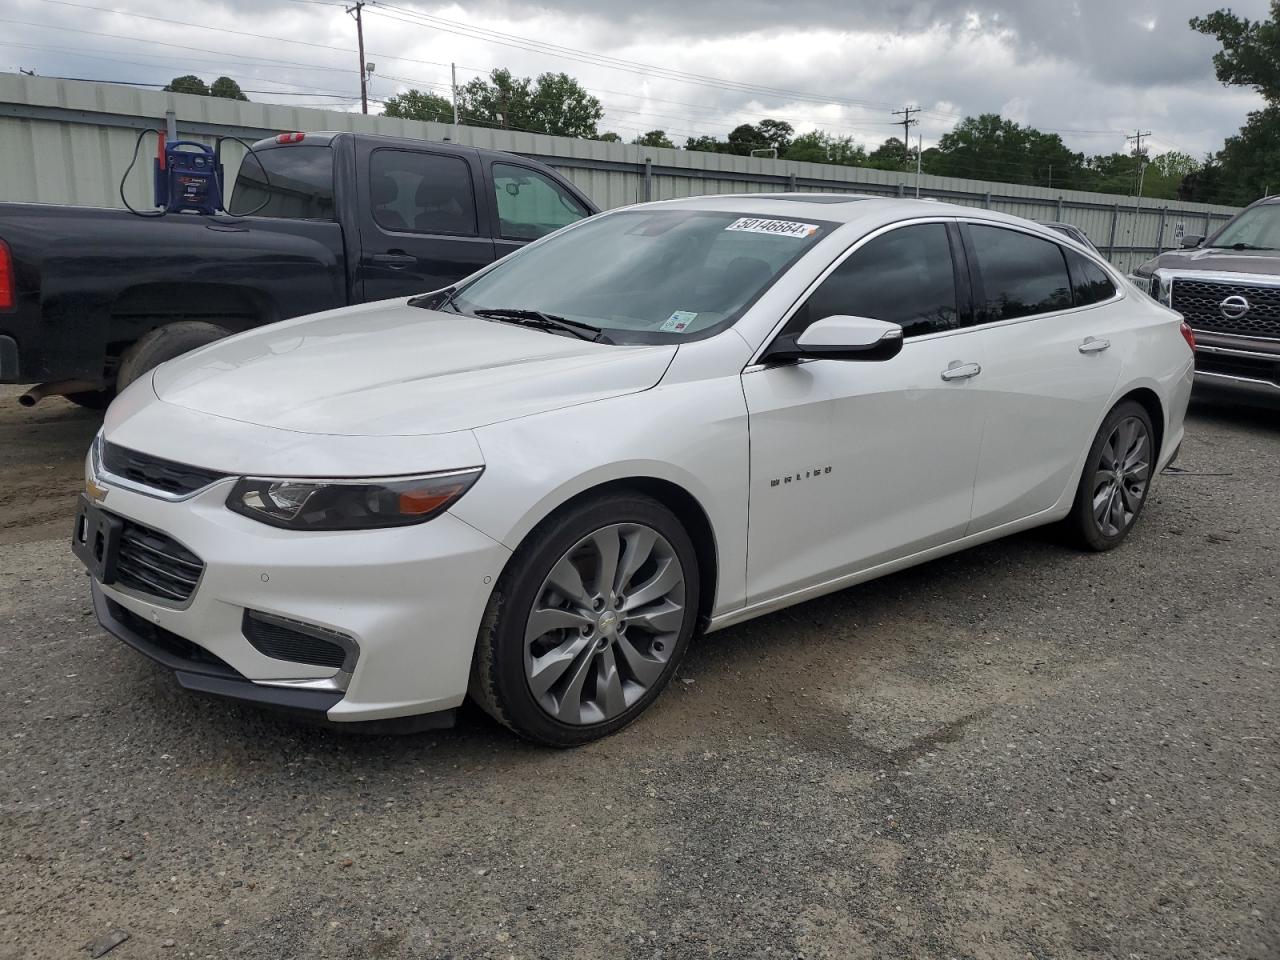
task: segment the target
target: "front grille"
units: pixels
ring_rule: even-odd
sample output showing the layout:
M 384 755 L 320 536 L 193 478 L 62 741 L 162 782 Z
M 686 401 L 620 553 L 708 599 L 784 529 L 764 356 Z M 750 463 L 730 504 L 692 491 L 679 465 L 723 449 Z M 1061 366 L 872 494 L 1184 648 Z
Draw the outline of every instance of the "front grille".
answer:
M 1175 277 L 1172 282 L 1171 305 L 1196 330 L 1265 338 L 1280 338 L 1280 287 L 1251 286 L 1242 284 Z M 1221 303 L 1230 296 L 1242 296 L 1248 301 L 1250 309 L 1241 318 L 1231 319 L 1224 317 L 1220 309 Z
M 319 666 L 338 668 L 345 663 L 347 651 L 338 641 L 350 639 L 318 627 L 247 610 L 243 617 L 242 632 L 253 647 L 265 655 L 276 659 Z
M 103 466 L 108 473 L 165 493 L 182 496 L 192 493 L 226 476 L 221 473 L 156 457 L 106 442 L 103 446 L 102 457 Z
M 204 564 L 200 558 L 167 535 L 131 520 L 122 518 L 123 526 L 115 571 L 115 582 L 121 586 L 169 601 L 184 602 L 190 598 L 203 572 Z
M 172 657 L 182 661 L 204 673 L 214 673 L 237 677 L 242 675 L 219 657 L 202 647 L 156 624 L 108 598 L 104 598 L 110 615 L 138 638 Z

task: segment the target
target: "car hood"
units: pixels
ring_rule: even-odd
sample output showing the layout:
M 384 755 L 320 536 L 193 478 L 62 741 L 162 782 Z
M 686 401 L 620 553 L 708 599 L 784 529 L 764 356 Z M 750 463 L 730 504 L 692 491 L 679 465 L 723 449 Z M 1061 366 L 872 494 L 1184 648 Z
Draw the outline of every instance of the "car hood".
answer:
M 1181 272 L 1202 271 L 1280 275 L 1280 251 L 1257 251 L 1214 248 L 1196 248 L 1185 250 L 1170 251 L 1148 261 L 1140 269 L 1140 273 L 1150 275 L 1155 269 L 1167 269 Z
M 514 325 L 407 306 L 404 300 L 333 311 L 269 326 L 221 341 L 159 366 L 154 375 L 154 392 L 164 402 L 214 416 L 295 432 L 340 435 L 383 436 L 447 433 L 648 389 L 659 382 L 677 348 L 671 345 L 613 346 Z

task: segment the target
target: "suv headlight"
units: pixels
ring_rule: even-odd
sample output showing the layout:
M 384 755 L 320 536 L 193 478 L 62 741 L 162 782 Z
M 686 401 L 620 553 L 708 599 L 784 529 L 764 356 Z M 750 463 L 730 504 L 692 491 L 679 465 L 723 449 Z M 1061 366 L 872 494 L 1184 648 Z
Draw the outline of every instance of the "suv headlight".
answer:
M 471 487 L 483 471 L 483 466 L 409 477 L 358 479 L 309 479 L 243 478 L 236 483 L 226 501 L 226 506 L 234 512 L 273 526 L 295 530 L 330 531 L 383 528 L 423 523 L 445 511 Z

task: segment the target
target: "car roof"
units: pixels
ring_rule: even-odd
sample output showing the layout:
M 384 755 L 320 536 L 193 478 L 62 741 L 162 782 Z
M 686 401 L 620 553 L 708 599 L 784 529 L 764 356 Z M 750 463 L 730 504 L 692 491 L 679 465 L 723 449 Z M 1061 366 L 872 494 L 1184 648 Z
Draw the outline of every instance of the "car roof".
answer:
M 1019 226 L 1056 240 L 1063 236 L 1033 221 L 989 210 L 923 198 L 880 197 L 866 194 L 796 193 L 748 193 L 710 195 L 654 202 L 625 208 L 632 210 L 650 208 L 703 210 L 717 212 L 735 212 L 745 215 L 795 220 L 807 218 L 843 224 L 856 224 L 867 229 L 902 220 L 930 217 L 957 217 Z

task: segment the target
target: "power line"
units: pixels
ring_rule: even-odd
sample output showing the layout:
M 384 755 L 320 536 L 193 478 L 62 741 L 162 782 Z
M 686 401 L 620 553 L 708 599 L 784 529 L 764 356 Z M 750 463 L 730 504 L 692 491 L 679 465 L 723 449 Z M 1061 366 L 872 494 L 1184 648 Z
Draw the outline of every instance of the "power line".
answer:
M 904 129 L 904 135 L 903 140 L 905 155 L 904 159 L 909 162 L 910 158 L 910 131 L 911 127 L 919 123 L 918 119 L 913 119 L 911 114 L 920 112 L 920 108 L 908 106 L 901 110 L 893 111 L 891 115 L 904 117 L 901 123 Z

